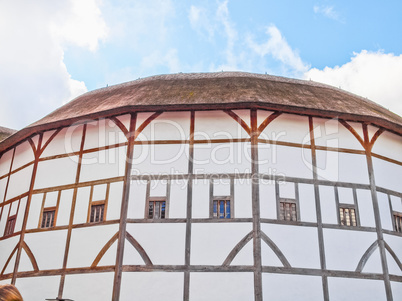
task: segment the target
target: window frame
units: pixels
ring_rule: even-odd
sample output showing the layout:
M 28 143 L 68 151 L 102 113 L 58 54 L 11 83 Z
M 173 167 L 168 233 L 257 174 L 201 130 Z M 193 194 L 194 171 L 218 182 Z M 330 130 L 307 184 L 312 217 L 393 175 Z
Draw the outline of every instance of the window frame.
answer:
M 4 234 L 3 237 L 7 237 L 12 236 L 15 232 L 15 227 L 17 218 L 17 214 L 15 214 L 11 216 L 8 216 L 4 230 Z M 12 220 L 13 221 L 12 225 L 10 228 L 10 224 Z M 10 230 L 11 228 L 11 232 Z
M 168 219 L 168 199 L 165 197 L 148 197 L 146 203 L 145 209 L 145 213 L 144 218 L 148 220 L 163 220 Z M 155 209 L 153 209 L 153 217 L 149 217 L 149 209 L 150 203 L 154 203 L 155 202 L 161 202 L 159 203 L 165 202 L 165 210 L 164 217 L 155 218 L 154 213 L 155 213 Z
M 338 206 L 338 217 L 339 225 L 343 227 L 359 227 L 360 225 L 359 223 L 357 209 L 355 205 L 350 204 L 346 204 L 340 203 Z M 341 213 L 342 208 L 344 210 L 346 209 L 355 211 L 354 212 L 356 225 L 353 225 L 353 221 L 351 217 L 351 215 L 349 212 L 350 220 L 350 225 L 344 224 L 342 224 Z
M 233 198 L 232 198 L 229 196 L 219 196 L 217 197 L 213 197 L 211 202 L 210 203 L 210 218 L 219 220 L 226 219 L 231 219 L 235 218 L 233 216 Z M 219 208 L 219 202 L 222 201 L 229 202 L 230 210 L 229 212 L 230 216 L 231 217 L 226 217 L 226 210 L 224 210 L 225 214 L 225 217 L 221 218 L 220 218 L 219 214 L 219 210 L 217 210 L 217 214 L 218 215 L 214 216 L 214 203 L 217 202 L 218 202 L 217 209 Z
M 287 198 L 279 198 L 278 202 L 277 203 L 278 208 L 277 211 L 277 219 L 281 221 L 287 222 L 289 223 L 296 222 L 300 221 L 300 210 L 297 199 Z M 290 204 L 294 204 L 295 206 L 295 210 L 296 220 L 288 220 L 286 219 L 285 210 L 283 212 L 283 217 L 281 220 L 281 213 L 282 215 L 281 208 L 281 203 Z
M 56 223 L 57 211 L 57 206 L 52 206 L 54 207 L 50 207 L 44 208 L 42 209 L 39 224 L 39 228 L 42 229 L 47 229 L 55 227 Z M 54 213 L 52 221 L 52 225 L 48 227 L 43 227 L 43 219 L 45 215 L 46 212 L 51 212 L 53 211 Z
M 101 223 L 105 221 L 106 213 L 106 201 L 104 200 L 100 201 L 95 201 L 90 203 L 88 218 L 87 222 L 93 224 L 97 223 Z M 91 221 L 92 213 L 92 208 L 97 206 L 103 206 L 103 210 L 102 219 L 97 221 Z
M 402 233 L 402 212 L 394 211 L 392 211 L 392 212 L 393 230 L 398 233 Z M 397 221 L 399 218 L 399 226 L 397 222 Z

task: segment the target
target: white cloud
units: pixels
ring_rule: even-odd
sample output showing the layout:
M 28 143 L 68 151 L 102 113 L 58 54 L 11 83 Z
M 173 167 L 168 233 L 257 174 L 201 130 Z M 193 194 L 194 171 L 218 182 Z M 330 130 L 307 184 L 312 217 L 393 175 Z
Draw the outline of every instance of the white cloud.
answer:
M 213 22 L 210 17 L 207 10 L 203 7 L 202 7 L 191 5 L 188 17 L 192 28 L 197 31 L 198 34 L 206 36 L 211 41 L 214 36 L 215 30 Z
M 386 54 L 381 51 L 375 52 L 371 52 L 364 50 L 359 53 L 355 53 L 350 61 L 341 66 L 335 66 L 334 68 L 326 67 L 322 70 L 314 68 L 305 73 L 305 78 L 335 86 L 370 99 L 380 104 L 386 108 L 402 116 L 402 55 L 397 56 L 391 53 Z
M 335 10 L 333 6 L 320 6 L 316 5 L 313 7 L 314 13 L 319 14 L 321 14 L 330 19 L 344 23 L 344 21 L 341 17 L 339 13 L 336 11 Z
M 296 76 L 303 73 L 307 71 L 309 67 L 300 57 L 297 51 L 291 48 L 291 47 L 286 40 L 282 35 L 280 31 L 274 24 L 268 27 L 266 32 L 269 37 L 267 41 L 263 44 L 259 44 L 254 41 L 251 36 L 248 36 L 246 40 L 248 45 L 254 52 L 262 57 L 264 57 L 268 55 L 275 59 L 280 61 L 285 68 L 289 68 L 292 74 Z
M 62 104 L 87 90 L 83 82 L 72 79 L 63 61 L 64 57 L 63 45 L 72 44 L 94 51 L 98 45 L 98 41 L 105 38 L 107 33 L 107 28 L 101 17 L 96 1 L 83 1 L 86 5 L 80 4 L 80 0 L 47 1 L 26 1 L 0 1 L 0 38 L 2 45 L 0 49 L 0 103 L 2 107 L 0 114 L 1 125 L 18 129 L 39 119 Z

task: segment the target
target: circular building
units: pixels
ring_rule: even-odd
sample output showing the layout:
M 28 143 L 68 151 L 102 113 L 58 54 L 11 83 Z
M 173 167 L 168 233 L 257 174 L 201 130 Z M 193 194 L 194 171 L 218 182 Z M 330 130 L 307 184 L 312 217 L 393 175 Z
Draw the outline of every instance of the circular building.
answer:
M 348 300 L 398 300 L 402 294 L 402 118 L 366 99 L 323 84 L 271 76 L 236 72 L 204 74 L 177 74 L 150 77 L 86 93 L 0 143 L 0 283 L 14 283 L 26 300 L 62 299 L 83 300 L 307 300 L 311 301 Z

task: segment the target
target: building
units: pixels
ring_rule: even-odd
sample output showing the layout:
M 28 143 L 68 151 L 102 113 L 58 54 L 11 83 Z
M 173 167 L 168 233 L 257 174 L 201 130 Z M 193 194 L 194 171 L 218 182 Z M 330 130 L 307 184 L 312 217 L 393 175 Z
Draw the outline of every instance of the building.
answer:
M 402 138 L 402 118 L 366 99 L 323 84 L 264 75 L 222 72 L 206 74 L 178 74 L 151 77 L 86 93 L 0 143 L 0 283 L 15 283 L 27 301 L 56 297 L 77 300 L 333 300 L 399 300 L 402 295 Z

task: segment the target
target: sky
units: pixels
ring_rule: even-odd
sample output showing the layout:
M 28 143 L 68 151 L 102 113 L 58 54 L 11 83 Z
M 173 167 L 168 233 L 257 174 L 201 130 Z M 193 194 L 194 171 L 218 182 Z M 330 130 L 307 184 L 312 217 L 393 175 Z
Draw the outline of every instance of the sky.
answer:
M 302 0 L 197 0 L 56 0 L 0 0 L 0 126 L 20 129 L 38 120 L 82 93 L 111 85 L 159 74 L 228 71 L 241 71 L 276 75 L 326 83 L 370 99 L 402 116 L 402 0 L 352 0 Z

